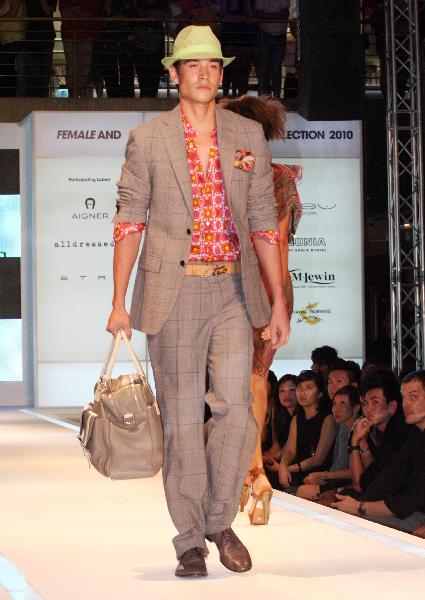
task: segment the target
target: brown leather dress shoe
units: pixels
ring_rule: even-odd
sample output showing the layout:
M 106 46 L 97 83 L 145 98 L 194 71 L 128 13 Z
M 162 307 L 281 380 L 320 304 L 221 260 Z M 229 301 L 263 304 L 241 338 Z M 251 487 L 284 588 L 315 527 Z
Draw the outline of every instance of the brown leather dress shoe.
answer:
M 179 558 L 179 562 L 176 568 L 175 573 L 176 576 L 181 577 L 208 576 L 208 574 L 204 555 L 202 549 L 194 547 L 188 550 Z
M 215 543 L 219 551 L 220 560 L 223 565 L 230 570 L 236 572 L 244 572 L 250 570 L 252 566 L 251 558 L 247 549 L 242 543 L 231 528 L 229 528 L 221 532 L 207 535 L 206 539 Z

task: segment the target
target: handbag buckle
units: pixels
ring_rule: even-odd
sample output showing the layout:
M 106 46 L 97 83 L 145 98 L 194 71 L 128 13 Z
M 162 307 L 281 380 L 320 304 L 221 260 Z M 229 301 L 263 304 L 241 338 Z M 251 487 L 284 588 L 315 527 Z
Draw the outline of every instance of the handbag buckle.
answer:
M 135 418 L 133 413 L 127 413 L 123 415 L 123 420 L 126 425 L 131 425 L 135 422 Z

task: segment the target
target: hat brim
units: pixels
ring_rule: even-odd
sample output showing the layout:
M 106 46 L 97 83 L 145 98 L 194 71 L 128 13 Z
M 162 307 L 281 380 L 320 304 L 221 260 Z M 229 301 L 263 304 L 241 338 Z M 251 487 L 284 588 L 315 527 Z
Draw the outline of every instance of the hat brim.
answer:
M 219 56 L 215 53 L 210 53 L 205 51 L 203 52 L 188 52 L 187 54 L 183 52 L 176 55 L 165 57 L 161 60 L 162 63 L 165 68 L 168 69 L 176 62 L 180 60 L 210 59 L 215 59 L 223 61 L 223 67 L 227 66 L 237 57 L 227 57 Z

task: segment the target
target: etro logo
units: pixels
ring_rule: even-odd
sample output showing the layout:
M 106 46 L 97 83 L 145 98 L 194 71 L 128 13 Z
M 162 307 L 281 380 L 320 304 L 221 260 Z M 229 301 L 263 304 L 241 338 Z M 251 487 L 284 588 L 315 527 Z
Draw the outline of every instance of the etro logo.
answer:
M 336 278 L 334 274 L 326 272 L 320 273 L 313 273 L 305 271 L 298 269 L 294 269 L 290 271 L 293 282 L 299 283 L 310 284 L 325 286 L 331 286 L 335 284 Z

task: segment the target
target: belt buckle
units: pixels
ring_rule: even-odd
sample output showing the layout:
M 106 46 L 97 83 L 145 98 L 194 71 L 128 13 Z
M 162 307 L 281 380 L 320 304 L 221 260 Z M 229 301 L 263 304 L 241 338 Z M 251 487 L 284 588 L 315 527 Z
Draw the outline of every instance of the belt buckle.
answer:
M 214 265 L 210 265 L 208 269 L 202 276 L 206 278 L 212 276 L 220 275 L 226 273 L 227 271 L 227 266 L 223 265 L 218 266 L 218 265 L 212 266 Z
M 227 271 L 227 267 L 228 266 L 224 265 L 217 266 L 219 265 L 215 266 L 214 266 L 212 275 L 216 276 L 218 275 L 225 274 Z

